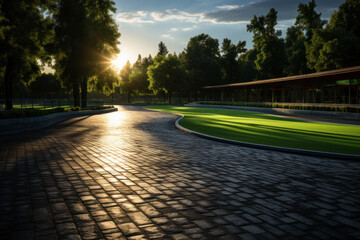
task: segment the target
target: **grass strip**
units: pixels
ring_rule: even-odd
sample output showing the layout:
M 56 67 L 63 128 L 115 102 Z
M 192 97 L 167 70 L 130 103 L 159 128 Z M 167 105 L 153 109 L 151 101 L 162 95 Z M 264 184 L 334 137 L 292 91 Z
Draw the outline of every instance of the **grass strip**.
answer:
M 341 124 L 303 121 L 284 117 L 280 117 L 261 113 L 233 110 L 206 108 L 187 107 L 165 106 L 150 106 L 149 109 L 181 114 L 185 116 L 179 123 L 184 127 L 194 131 L 218 137 L 234 140 L 260 144 L 290 148 L 339 153 L 360 155 L 360 126 Z

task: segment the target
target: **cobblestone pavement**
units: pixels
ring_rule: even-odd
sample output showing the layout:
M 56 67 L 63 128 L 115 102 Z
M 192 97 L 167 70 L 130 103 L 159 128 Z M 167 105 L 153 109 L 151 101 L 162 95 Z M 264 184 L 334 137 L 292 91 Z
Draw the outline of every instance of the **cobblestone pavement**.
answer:
M 360 162 L 325 159 L 236 146 L 202 139 L 174 128 L 176 116 L 128 106 L 119 108 L 119 112 L 72 119 L 44 130 L 0 137 L 0 239 L 201 239 L 360 239 Z

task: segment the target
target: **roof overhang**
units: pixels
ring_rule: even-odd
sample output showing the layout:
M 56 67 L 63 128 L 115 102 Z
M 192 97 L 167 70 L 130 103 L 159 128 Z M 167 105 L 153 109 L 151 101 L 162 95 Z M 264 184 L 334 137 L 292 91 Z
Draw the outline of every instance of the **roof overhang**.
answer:
M 260 80 L 247 82 L 228 84 L 222 85 L 208 86 L 202 87 L 205 89 L 221 88 L 242 87 L 246 88 L 247 87 L 263 87 L 271 85 L 281 85 L 290 84 L 305 83 L 310 82 L 333 81 L 349 79 L 355 79 L 360 78 L 360 66 L 351 67 L 340 69 L 321 72 L 294 76 L 278 78 L 264 80 Z

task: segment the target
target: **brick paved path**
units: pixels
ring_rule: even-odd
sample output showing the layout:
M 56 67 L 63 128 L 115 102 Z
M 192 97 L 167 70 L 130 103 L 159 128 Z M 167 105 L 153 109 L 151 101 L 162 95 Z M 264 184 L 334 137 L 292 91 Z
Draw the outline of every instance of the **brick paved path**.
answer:
M 360 239 L 360 162 L 325 159 L 240 147 L 203 139 L 180 131 L 174 128 L 175 115 L 149 111 L 136 107 L 120 107 L 119 112 L 70 120 L 45 130 L 0 138 L 0 239 L 196 239 Z

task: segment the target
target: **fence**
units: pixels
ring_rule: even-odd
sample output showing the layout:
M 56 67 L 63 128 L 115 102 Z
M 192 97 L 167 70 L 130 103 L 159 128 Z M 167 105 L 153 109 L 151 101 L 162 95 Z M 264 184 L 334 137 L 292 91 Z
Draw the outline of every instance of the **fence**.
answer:
M 64 108 L 73 107 L 74 105 L 72 100 L 64 99 L 56 99 L 36 98 L 16 98 L 12 99 L 14 109 L 21 109 L 28 108 L 37 109 L 41 109 Z M 105 101 L 101 100 L 92 99 L 88 101 L 88 106 L 103 106 Z M 5 103 L 5 99 L 0 99 L 0 110 L 2 110 L 6 107 L 4 107 Z

